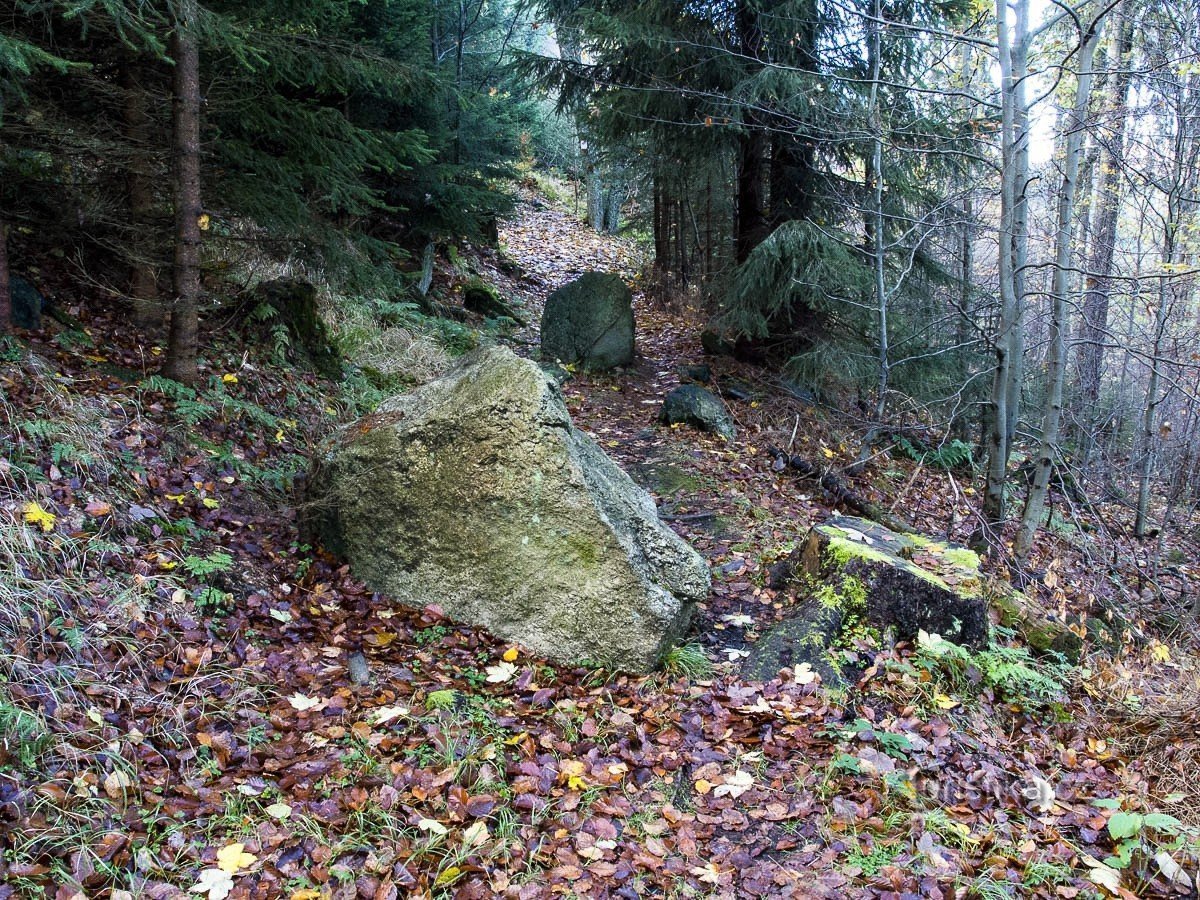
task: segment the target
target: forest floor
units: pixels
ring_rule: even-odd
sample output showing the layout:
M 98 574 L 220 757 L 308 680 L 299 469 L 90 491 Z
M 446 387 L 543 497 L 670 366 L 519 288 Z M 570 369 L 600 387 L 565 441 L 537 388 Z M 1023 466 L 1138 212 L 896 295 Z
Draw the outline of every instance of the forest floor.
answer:
M 529 898 L 1153 896 L 1185 891 L 1166 848 L 1193 878 L 1196 864 L 1175 814 L 1193 804 L 1175 734 L 1154 755 L 1133 753 L 1132 728 L 1101 714 L 1189 678 L 1174 646 L 1148 639 L 1136 653 L 1062 670 L 1003 653 L 954 668 L 922 648 L 858 646 L 866 674 L 850 691 L 832 692 L 811 681 L 744 682 L 737 673 L 745 647 L 790 607 L 792 595 L 765 587 L 764 570 L 832 510 L 815 485 L 772 470 L 768 444 L 843 466 L 858 453 L 835 413 L 790 397 L 772 377 L 730 360 L 708 359 L 740 425 L 733 443 L 654 422 L 680 364 L 701 361 L 698 311 L 656 304 L 637 292 L 638 363 L 617 375 L 573 377 L 563 390 L 575 421 L 656 495 L 662 514 L 714 567 L 714 590 L 695 621 L 690 646 L 658 674 L 636 677 L 556 665 L 431 610 L 408 610 L 366 590 L 345 568 L 301 542 L 294 513 L 308 451 L 333 423 L 354 418 L 368 389 L 360 379 L 339 390 L 227 337 L 210 351 L 209 384 L 196 393 L 147 374 L 155 367 L 119 320 L 94 315 L 80 331 L 27 335 L 28 346 L 6 345 L 0 365 L 0 573 L 0 642 L 17 650 L 0 662 L 0 897 L 80 898 Z M 641 263 L 633 243 L 591 234 L 564 209 L 529 195 L 501 234 L 509 275 L 495 253 L 474 260 L 536 318 L 547 292 L 588 268 L 620 271 L 636 285 Z M 854 486 L 931 533 L 960 537 L 971 527 L 970 479 L 884 456 Z M 1084 604 L 1097 579 L 1082 577 L 1090 557 L 1066 536 L 1044 548 L 1038 590 L 1043 603 Z M 1030 672 L 1062 680 L 1061 697 L 1031 697 Z M 349 673 L 356 653 L 366 656 L 369 680 Z M 529 352 L 536 337 L 528 329 L 515 338 Z

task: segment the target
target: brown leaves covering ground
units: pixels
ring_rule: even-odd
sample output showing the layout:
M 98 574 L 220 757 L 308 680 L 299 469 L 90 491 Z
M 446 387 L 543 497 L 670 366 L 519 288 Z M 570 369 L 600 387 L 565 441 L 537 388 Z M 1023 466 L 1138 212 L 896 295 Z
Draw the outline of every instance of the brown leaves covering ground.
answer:
M 38 621 L 42 643 L 22 648 L 37 667 L 83 659 L 95 674 L 81 689 L 41 695 L 14 683 L 10 692 L 54 731 L 41 767 L 23 765 L 9 745 L 0 752 L 0 840 L 7 844 L 1 896 L 185 897 L 202 870 L 219 867 L 218 850 L 239 842 L 252 859 L 233 873 L 232 898 L 403 897 L 830 897 L 1093 896 L 1082 854 L 1102 858 L 1112 849 L 1096 799 L 1137 790 L 1141 776 L 1082 724 L 1042 717 L 988 695 L 948 708 L 903 648 L 878 652 L 862 644 L 863 681 L 842 697 L 794 680 L 743 684 L 736 675 L 738 651 L 785 611 L 791 599 L 762 587 L 764 569 L 826 511 L 811 487 L 773 472 L 759 445 L 796 421 L 796 448 L 815 457 L 845 452 L 818 412 L 769 393 L 755 374 L 715 360 L 716 374 L 737 377 L 762 399 L 732 404 L 743 438 L 731 444 L 653 422 L 663 394 L 678 381 L 676 364 L 700 358 L 694 312 L 656 307 L 638 293 L 639 361 L 629 373 L 575 378 L 564 387 L 575 420 L 656 491 L 664 516 L 715 565 L 714 589 L 693 636 L 717 662 L 713 675 L 629 677 L 552 665 L 430 610 L 405 610 L 362 588 L 345 568 L 299 543 L 290 491 L 265 487 L 288 471 L 338 410 L 309 377 L 282 371 L 230 344 L 212 349 L 212 375 L 230 401 L 185 429 L 186 403 L 138 380 L 148 364 L 116 322 L 93 320 L 99 351 L 35 335 L 32 346 L 51 368 L 35 376 L 27 362 L 5 363 L 2 434 L 12 447 L 0 480 L 0 515 L 11 534 L 34 498 L 56 521 L 20 559 L 30 582 L 53 585 L 79 541 L 99 549 L 76 565 L 80 619 L 100 614 L 131 585 L 142 591 L 137 613 L 83 649 L 72 648 L 72 619 Z M 502 240 L 526 274 L 515 284 L 534 318 L 547 292 L 587 267 L 638 273 L 632 245 L 593 235 L 557 208 L 525 206 Z M 61 392 L 102 409 L 90 428 L 96 453 L 121 462 L 117 468 L 55 462 L 52 444 L 31 427 Z M 199 615 L 191 602 L 203 585 L 232 597 L 232 613 L 216 620 Z M 1018 790 L 1037 773 L 1055 785 L 1056 805 L 1040 812 Z M 215 551 L 231 554 L 229 570 L 197 579 L 180 567 Z M 1128 897 L 1166 891 L 1152 872 L 1122 889 Z M 370 683 L 352 682 L 347 669 L 356 652 L 369 661 Z M 1057 711 L 1087 717 L 1085 699 Z M 281 416 L 269 423 L 248 404 Z

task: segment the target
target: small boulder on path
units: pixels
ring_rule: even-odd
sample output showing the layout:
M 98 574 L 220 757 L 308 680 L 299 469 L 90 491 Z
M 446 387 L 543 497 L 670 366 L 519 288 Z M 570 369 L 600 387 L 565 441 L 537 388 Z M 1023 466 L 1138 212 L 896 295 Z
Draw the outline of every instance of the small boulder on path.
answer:
M 541 350 L 544 361 L 557 361 L 566 365 L 576 365 L 588 371 L 603 371 L 630 364 L 634 357 L 635 324 L 630 290 L 618 275 L 588 272 L 553 292 L 547 300 L 541 322 Z
M 590 661 L 633 672 L 652 669 L 686 629 L 695 604 L 708 594 L 710 574 L 704 559 L 658 519 L 654 502 L 585 434 L 574 428 L 556 385 L 534 364 L 499 346 L 474 351 L 443 377 L 381 404 L 376 413 L 339 433 L 320 456 L 313 477 L 308 529 L 373 589 L 413 607 L 439 604 L 452 617 L 484 627 L 544 655 L 569 662 Z
M 671 391 L 664 400 L 659 416 L 659 421 L 666 425 L 683 424 L 732 440 L 736 434 L 735 423 L 724 403 L 718 396 L 696 384 L 685 384 Z

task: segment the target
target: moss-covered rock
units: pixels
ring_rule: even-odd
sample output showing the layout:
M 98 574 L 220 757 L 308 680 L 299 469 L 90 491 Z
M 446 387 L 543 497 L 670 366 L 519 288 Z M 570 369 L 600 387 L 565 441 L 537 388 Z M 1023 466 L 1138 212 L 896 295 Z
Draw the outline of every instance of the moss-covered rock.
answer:
M 722 400 L 710 391 L 696 384 L 685 384 L 669 392 L 664 400 L 659 416 L 659 421 L 664 424 L 684 424 L 731 440 L 735 437 L 736 427 L 733 419 Z
M 541 346 L 543 359 L 580 367 L 592 371 L 602 371 L 630 364 L 634 357 L 635 326 L 631 292 L 619 275 L 588 272 L 553 292 L 547 300 L 541 323 Z
M 487 318 L 508 318 L 520 324 L 525 324 L 522 316 L 513 306 L 502 298 L 496 288 L 481 279 L 476 278 L 465 283 L 462 288 L 463 304 L 464 308 Z
M 319 374 L 330 380 L 340 381 L 344 375 L 341 358 L 333 343 L 327 327 L 319 312 L 316 288 L 308 282 L 292 279 L 279 279 L 260 284 L 255 293 L 255 303 L 250 310 L 254 319 L 270 328 L 282 324 L 289 336 L 288 348 L 291 355 L 308 364 Z
M 827 686 L 838 686 L 846 680 L 838 644 L 848 646 L 854 634 L 872 635 L 876 639 L 889 632 L 903 639 L 915 639 L 920 631 L 939 634 L 950 641 L 978 648 L 989 643 L 990 623 L 978 558 L 973 552 L 916 535 L 899 533 L 862 518 L 838 517 L 812 528 L 804 543 L 769 570 L 769 584 L 778 589 L 800 580 L 809 596 L 793 614 L 755 643 L 743 671 L 750 678 L 770 678 L 789 665 L 808 662 Z
M 808 577 L 819 584 L 854 577 L 865 585 L 866 620 L 874 627 L 893 630 L 899 638 L 914 639 L 920 631 L 939 634 L 951 642 L 977 647 L 988 644 L 990 628 L 978 558 L 973 552 L 916 535 L 898 533 L 863 518 L 838 517 L 813 528 L 803 546 L 797 551 L 799 564 Z
M 41 328 L 42 316 L 49 306 L 47 300 L 31 282 L 18 275 L 11 275 L 10 279 L 11 321 L 14 326 L 24 329 L 36 330 Z
M 308 528 L 372 587 L 409 606 L 440 605 L 453 617 L 485 627 L 545 655 L 567 661 L 591 660 L 625 670 L 651 669 L 686 628 L 695 603 L 708 593 L 709 571 L 700 556 L 658 520 L 653 501 L 584 434 L 574 428 L 556 386 L 535 364 L 497 346 L 470 353 L 450 373 L 410 393 L 384 402 L 375 414 L 339 434 L 320 456 L 313 476 Z
M 1058 653 L 1073 663 L 1079 660 L 1083 646 L 1083 640 L 1068 624 L 1049 617 L 1033 606 L 1023 594 L 1005 585 L 996 584 L 990 593 L 989 602 L 996 614 L 999 624 L 1016 632 L 1031 649 L 1040 653 Z
M 825 603 L 814 599 L 801 604 L 792 615 L 766 632 L 752 645 L 749 656 L 743 664 L 742 674 L 746 679 L 766 681 L 778 677 L 781 670 L 806 664 L 819 675 L 824 687 L 845 687 L 845 678 L 842 665 L 834 648 L 842 633 L 847 619 L 846 612 L 838 605 Z

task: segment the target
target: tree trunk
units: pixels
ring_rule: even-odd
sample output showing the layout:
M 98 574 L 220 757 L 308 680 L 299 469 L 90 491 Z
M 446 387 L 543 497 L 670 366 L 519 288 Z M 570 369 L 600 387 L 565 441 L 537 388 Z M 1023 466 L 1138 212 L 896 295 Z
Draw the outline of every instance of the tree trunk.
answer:
M 1052 289 L 1052 314 L 1050 332 L 1047 389 L 1040 444 L 1034 460 L 1034 475 L 1013 547 L 1014 557 L 1018 565 L 1023 565 L 1027 559 L 1044 512 L 1062 412 L 1067 350 L 1065 336 L 1068 326 L 1068 292 L 1070 287 L 1071 237 L 1078 187 L 1078 176 L 1093 76 L 1094 52 L 1103 23 L 1098 20 L 1091 25 L 1081 44 L 1080 63 L 1073 108 L 1064 123 L 1066 145 L 1063 163 L 1063 179 L 1058 198 L 1056 232 L 1055 264 Z
M 197 357 L 198 347 L 198 310 L 200 290 L 201 199 L 200 186 L 200 93 L 198 44 L 194 29 L 197 11 L 196 0 L 180 0 L 172 41 L 175 66 L 173 119 L 174 139 L 174 210 L 175 214 L 174 297 L 164 374 L 187 385 L 198 381 Z
M 1024 196 L 1027 185 L 1027 143 L 1024 80 L 1025 45 L 1028 39 L 1028 0 L 1016 0 L 1015 34 L 1010 32 L 1006 0 L 997 0 L 996 8 L 1001 90 L 1001 199 L 998 260 L 999 272 L 1000 314 L 992 345 L 996 358 L 984 432 L 987 456 L 986 479 L 982 510 L 983 523 L 973 542 L 998 547 L 1006 513 L 1005 491 L 1019 391 L 1019 358 L 1023 344 L 1020 333 L 1023 279 L 1019 268 L 1024 258 L 1025 230 Z
M 874 0 L 873 16 L 869 26 L 871 83 L 869 104 L 873 136 L 871 165 L 872 187 L 872 219 L 870 233 L 873 245 L 871 249 L 879 331 L 878 352 L 877 394 L 875 413 L 876 421 L 882 423 L 885 415 L 890 372 L 888 329 L 888 299 L 885 280 L 884 190 L 883 161 L 883 127 L 878 98 L 881 68 L 881 1 Z
M 765 207 L 766 139 L 754 111 L 747 108 L 744 113 L 743 129 L 738 141 L 736 217 L 736 260 L 739 264 L 745 261 L 753 249 L 764 240 L 768 232 Z M 757 60 L 762 50 L 763 35 L 756 11 L 748 0 L 741 0 L 738 6 L 737 17 L 738 36 L 742 53 L 747 60 Z
M 1110 73 L 1101 115 L 1104 120 L 1100 136 L 1098 207 L 1094 212 L 1096 222 L 1087 266 L 1082 318 L 1079 331 L 1078 374 L 1084 423 L 1080 442 L 1088 443 L 1098 412 L 1112 283 L 1111 278 L 1114 258 L 1124 162 L 1124 141 L 1128 116 L 1127 98 L 1132 74 L 1129 62 L 1133 39 L 1133 19 L 1126 0 L 1118 8 L 1113 50 L 1109 55 Z
M 150 123 L 145 93 L 138 79 L 133 62 L 126 62 L 122 74 L 123 85 L 126 92 L 124 112 L 125 136 L 133 149 L 126 179 L 131 220 L 141 256 L 132 263 L 130 275 L 130 293 L 135 323 L 143 331 L 155 332 L 163 325 L 163 313 L 158 286 L 158 271 L 156 262 L 158 242 L 150 237 L 154 227 L 153 219 L 155 199 L 150 148 L 151 144 Z
M 0 334 L 7 333 L 11 328 L 11 299 L 10 276 L 7 248 L 7 224 L 0 219 Z

